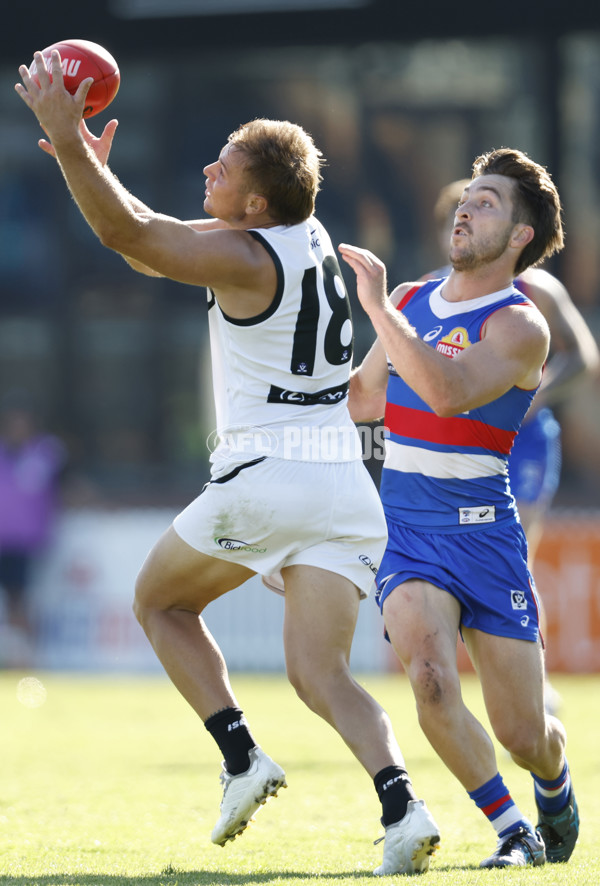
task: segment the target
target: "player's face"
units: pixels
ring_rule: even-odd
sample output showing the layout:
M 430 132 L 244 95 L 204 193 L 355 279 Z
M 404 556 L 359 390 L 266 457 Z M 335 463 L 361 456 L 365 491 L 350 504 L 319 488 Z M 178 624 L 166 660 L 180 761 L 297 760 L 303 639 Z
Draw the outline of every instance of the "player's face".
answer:
M 203 171 L 206 177 L 206 183 L 204 209 L 209 215 L 233 223 L 244 219 L 249 191 L 245 180 L 244 159 L 244 153 L 228 144 L 222 150 L 217 161 L 206 166 Z
M 450 241 L 450 262 L 455 270 L 472 270 L 492 263 L 503 256 L 509 246 L 515 227 L 512 217 L 513 208 L 512 197 L 514 183 L 509 177 L 498 175 L 484 175 L 474 179 L 464 191 L 455 214 L 455 222 Z

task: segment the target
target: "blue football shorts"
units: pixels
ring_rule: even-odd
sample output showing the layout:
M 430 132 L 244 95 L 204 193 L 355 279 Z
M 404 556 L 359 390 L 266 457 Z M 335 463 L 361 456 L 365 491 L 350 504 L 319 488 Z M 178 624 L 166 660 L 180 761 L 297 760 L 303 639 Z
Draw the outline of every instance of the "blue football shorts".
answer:
M 451 533 L 434 533 L 417 531 L 388 520 L 388 545 L 378 572 L 376 600 L 381 610 L 385 599 L 397 586 L 410 579 L 423 580 L 449 593 L 457 599 L 461 608 L 461 627 L 476 629 L 489 634 L 537 642 L 539 636 L 539 619 L 538 600 L 533 579 L 527 565 L 527 543 L 520 523 L 508 523 L 498 527 Z
M 508 466 L 511 491 L 517 500 L 528 504 L 536 503 L 545 508 L 549 507 L 559 485 L 561 465 L 561 439 L 560 426 L 549 408 L 540 409 L 530 420 L 525 421 L 516 437 L 509 458 Z

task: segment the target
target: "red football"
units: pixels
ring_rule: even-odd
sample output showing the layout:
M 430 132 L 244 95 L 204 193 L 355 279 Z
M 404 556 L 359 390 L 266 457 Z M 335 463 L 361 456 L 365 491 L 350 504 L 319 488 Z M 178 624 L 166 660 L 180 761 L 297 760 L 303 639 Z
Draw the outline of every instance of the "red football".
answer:
M 75 93 L 82 80 L 93 76 L 94 81 L 88 92 L 83 117 L 88 118 L 104 110 L 114 98 L 120 85 L 120 73 L 114 57 L 101 45 L 87 40 L 72 39 L 54 43 L 41 51 L 48 69 L 50 69 L 52 50 L 57 49 L 60 54 L 65 87 L 71 94 Z M 36 65 L 33 61 L 29 69 L 32 77 L 39 84 L 36 72 Z

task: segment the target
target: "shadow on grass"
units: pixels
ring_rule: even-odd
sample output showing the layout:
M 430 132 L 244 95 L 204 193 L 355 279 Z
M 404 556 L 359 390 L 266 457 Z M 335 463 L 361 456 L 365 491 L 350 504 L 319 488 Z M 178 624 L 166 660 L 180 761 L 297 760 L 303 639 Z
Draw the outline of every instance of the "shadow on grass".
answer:
M 272 871 L 256 873 L 234 873 L 222 871 L 186 871 L 175 869 L 168 869 L 158 874 L 149 874 L 138 876 L 122 876 L 114 874 L 51 874 L 34 877 L 29 875 L 17 876 L 0 875 L 0 886 L 244 886 L 244 884 L 265 884 L 282 883 L 289 880 L 300 880 L 329 882 L 344 879 L 361 879 L 372 876 L 370 871 L 357 872 L 357 871 L 314 873 L 298 871 Z
M 17 876 L 0 875 L 0 886 L 244 886 L 244 884 L 267 884 L 284 883 L 291 880 L 321 881 L 325 883 L 348 879 L 360 880 L 373 877 L 369 870 L 361 871 L 310 872 L 302 871 L 266 871 L 254 873 L 235 873 L 223 871 L 186 871 L 170 867 L 159 873 L 136 876 L 123 876 L 115 874 L 51 874 L 34 877 L 29 875 Z M 436 865 L 429 873 L 438 873 L 455 871 L 480 870 L 478 865 Z

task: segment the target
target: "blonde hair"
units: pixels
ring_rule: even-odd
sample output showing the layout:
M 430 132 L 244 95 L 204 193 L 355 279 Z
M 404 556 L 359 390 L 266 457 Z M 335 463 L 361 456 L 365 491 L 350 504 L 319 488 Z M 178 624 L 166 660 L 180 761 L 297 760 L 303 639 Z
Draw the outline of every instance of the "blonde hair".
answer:
M 277 121 L 266 119 L 256 119 L 241 126 L 229 136 L 228 143 L 245 154 L 246 161 L 244 167 L 250 189 L 266 198 L 271 215 L 282 224 L 289 225 L 300 223 L 309 217 L 314 211 L 316 197 L 322 177 L 320 171 L 323 160 L 321 151 L 317 149 L 311 136 L 300 126 L 287 121 Z

